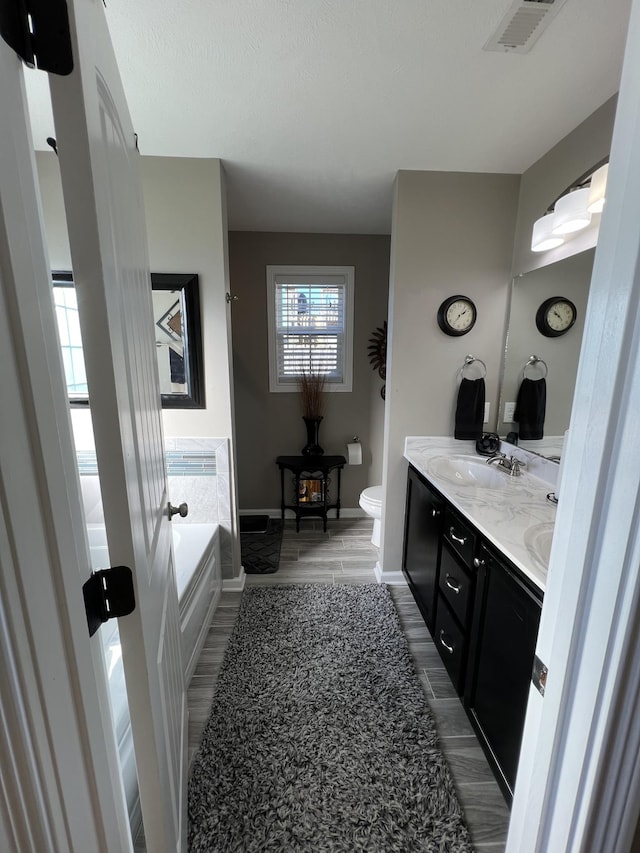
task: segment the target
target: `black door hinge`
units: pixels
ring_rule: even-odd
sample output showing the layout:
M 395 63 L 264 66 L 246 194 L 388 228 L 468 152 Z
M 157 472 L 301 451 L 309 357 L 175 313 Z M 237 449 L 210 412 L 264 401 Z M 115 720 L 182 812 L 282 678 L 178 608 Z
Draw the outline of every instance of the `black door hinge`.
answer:
M 125 566 L 117 566 L 94 572 L 88 580 L 83 584 L 83 594 L 90 637 L 94 634 L 102 624 L 112 618 L 128 615 L 135 609 L 135 597 L 131 570 Z
M 73 58 L 66 0 L 0 0 L 0 35 L 9 46 L 14 49 L 25 63 L 30 67 L 61 75 L 69 75 L 73 69 Z

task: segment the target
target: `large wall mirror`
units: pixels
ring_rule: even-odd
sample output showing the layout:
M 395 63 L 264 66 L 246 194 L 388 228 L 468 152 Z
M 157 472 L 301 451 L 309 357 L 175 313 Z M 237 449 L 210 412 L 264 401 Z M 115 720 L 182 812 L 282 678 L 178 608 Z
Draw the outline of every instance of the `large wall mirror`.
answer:
M 197 274 L 152 273 L 153 318 L 162 404 L 163 408 L 204 408 L 203 358 L 198 280 Z M 88 406 L 88 389 L 85 371 L 77 303 L 72 273 L 68 271 L 57 271 L 52 274 L 55 306 L 70 404 L 76 406 Z
M 525 366 L 531 355 L 535 355 L 546 364 L 546 411 L 543 440 L 521 442 L 529 449 L 549 455 L 561 452 L 561 440 L 569 425 L 595 250 L 590 249 L 520 276 L 513 280 L 510 311 L 507 331 L 498 423 L 498 431 L 501 437 L 518 430 L 518 424 L 505 419 L 505 406 L 516 401 Z M 538 309 L 545 300 L 555 296 L 565 297 L 575 304 L 577 311 L 576 323 L 564 334 L 557 337 L 547 337 L 538 330 L 535 320 Z M 528 368 L 527 377 L 536 379 L 535 368 Z M 543 375 L 544 367 L 540 365 L 539 377 Z

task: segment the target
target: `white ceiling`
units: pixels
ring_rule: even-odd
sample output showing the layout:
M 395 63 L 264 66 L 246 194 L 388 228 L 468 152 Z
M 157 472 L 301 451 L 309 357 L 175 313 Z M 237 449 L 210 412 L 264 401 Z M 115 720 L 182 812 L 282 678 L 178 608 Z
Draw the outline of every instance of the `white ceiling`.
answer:
M 528 54 L 491 53 L 481 50 L 511 4 L 509 0 L 200 0 L 107 0 L 106 11 L 142 155 L 222 158 L 228 177 L 229 224 L 231 229 L 347 233 L 390 233 L 393 178 L 398 169 L 521 173 L 618 90 L 630 0 L 568 0 Z M 45 138 L 54 134 L 42 74 L 26 72 L 36 148 L 46 148 Z

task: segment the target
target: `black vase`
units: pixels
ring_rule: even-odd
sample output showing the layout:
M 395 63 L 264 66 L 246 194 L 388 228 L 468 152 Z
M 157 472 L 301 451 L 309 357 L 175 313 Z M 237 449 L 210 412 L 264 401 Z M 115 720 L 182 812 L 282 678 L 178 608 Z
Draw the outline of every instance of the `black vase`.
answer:
M 316 456 L 323 455 L 324 451 L 318 442 L 318 438 L 319 428 L 322 417 L 317 417 L 313 418 L 303 417 L 305 423 L 307 434 L 307 444 L 302 449 L 302 455 L 309 456 Z

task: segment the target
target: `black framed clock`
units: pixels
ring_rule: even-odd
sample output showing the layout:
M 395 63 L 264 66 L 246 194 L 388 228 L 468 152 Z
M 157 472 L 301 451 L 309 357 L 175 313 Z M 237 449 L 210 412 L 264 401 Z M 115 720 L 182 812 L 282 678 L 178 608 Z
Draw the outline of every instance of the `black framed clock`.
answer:
M 536 313 L 535 322 L 539 332 L 546 337 L 558 337 L 564 335 L 574 325 L 577 315 L 576 305 L 566 297 L 555 296 L 547 299 L 540 305 Z
M 469 297 L 462 295 L 454 295 L 444 300 L 438 309 L 437 320 L 440 329 L 446 334 L 452 336 L 460 336 L 468 333 L 473 327 L 476 321 L 477 313 L 475 304 Z

